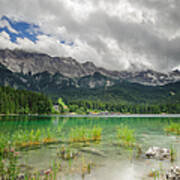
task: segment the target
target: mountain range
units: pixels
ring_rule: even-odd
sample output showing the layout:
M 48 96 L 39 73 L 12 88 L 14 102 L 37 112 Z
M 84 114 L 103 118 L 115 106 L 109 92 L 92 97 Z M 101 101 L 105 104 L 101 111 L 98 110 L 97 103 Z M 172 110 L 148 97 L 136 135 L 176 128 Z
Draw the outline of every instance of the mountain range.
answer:
M 121 81 L 122 80 L 126 80 L 130 82 L 134 82 L 146 85 L 154 85 L 152 86 L 160 85 L 164 85 L 169 83 L 176 82 L 180 80 L 180 71 L 176 70 L 168 73 L 162 73 L 151 70 L 139 71 L 135 72 L 129 71 L 113 71 L 103 68 L 95 66 L 92 62 L 80 63 L 74 59 L 70 57 L 65 58 L 63 57 L 52 57 L 46 54 L 30 52 L 27 52 L 22 50 L 18 50 L 0 49 L 0 63 L 6 67 L 9 70 L 14 73 L 20 73 L 25 75 L 28 74 L 34 75 L 39 74 L 46 72 L 52 75 L 57 73 L 67 78 L 75 79 L 84 77 L 88 76 L 92 76 L 96 73 L 99 73 L 104 76 L 108 78 L 112 79 L 112 82 L 107 82 L 107 85 L 113 85 L 113 80 Z M 90 83 L 89 86 L 90 88 L 94 88 L 94 83 Z
M 158 101 L 160 96 L 161 101 L 166 100 L 171 100 L 178 101 L 179 97 L 180 77 L 180 73 L 178 70 L 167 73 L 163 73 L 150 70 L 134 72 L 122 71 L 113 71 L 98 67 L 91 62 L 81 63 L 70 57 L 52 57 L 46 54 L 33 52 L 29 52 L 22 50 L 18 50 L 0 49 L 0 85 L 6 86 L 7 85 L 19 89 L 25 89 L 42 92 L 52 96 L 64 96 L 70 98 L 78 98 L 79 95 L 82 98 L 89 98 L 93 99 L 93 96 L 95 96 L 108 101 L 110 99 L 119 99 L 124 101 L 139 102 L 151 101 L 154 102 Z

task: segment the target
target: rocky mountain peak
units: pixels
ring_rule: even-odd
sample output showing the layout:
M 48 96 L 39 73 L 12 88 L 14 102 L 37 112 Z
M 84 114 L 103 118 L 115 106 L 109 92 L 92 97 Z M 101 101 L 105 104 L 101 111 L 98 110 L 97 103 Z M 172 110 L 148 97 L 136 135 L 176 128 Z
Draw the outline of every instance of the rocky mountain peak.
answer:
M 104 68 L 98 67 L 92 62 L 79 63 L 79 62 L 71 57 L 52 57 L 46 54 L 34 52 L 29 52 L 22 50 L 14 49 L 16 50 L 2 49 L 0 51 L 0 63 L 12 72 L 18 73 L 35 75 L 40 73 L 47 72 L 52 75 L 58 73 L 68 78 L 80 78 L 98 73 L 112 80 L 118 81 L 125 80 L 142 84 L 147 85 L 154 85 L 152 86 L 160 85 L 169 84 L 167 83 L 175 82 L 180 80 L 180 71 L 177 70 L 169 73 L 162 73 L 149 69 L 142 71 L 111 71 Z M 94 79 L 90 81 L 95 81 L 97 78 L 93 78 Z

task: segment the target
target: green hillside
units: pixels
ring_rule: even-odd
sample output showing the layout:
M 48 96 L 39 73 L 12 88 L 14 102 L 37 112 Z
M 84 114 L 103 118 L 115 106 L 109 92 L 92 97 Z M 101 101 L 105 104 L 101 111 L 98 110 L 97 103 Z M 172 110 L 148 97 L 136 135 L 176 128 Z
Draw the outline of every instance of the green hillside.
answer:
M 51 112 L 52 108 L 52 103 L 50 99 L 49 99 L 44 95 L 40 93 L 37 93 L 24 90 L 16 90 L 9 87 L 0 87 L 0 114 L 42 114 L 46 113 L 47 114 Z

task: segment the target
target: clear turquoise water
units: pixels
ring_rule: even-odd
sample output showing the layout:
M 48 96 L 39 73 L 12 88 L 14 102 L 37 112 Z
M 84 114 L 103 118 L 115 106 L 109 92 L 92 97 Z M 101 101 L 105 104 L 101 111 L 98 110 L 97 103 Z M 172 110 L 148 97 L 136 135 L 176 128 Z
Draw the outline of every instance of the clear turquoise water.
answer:
M 92 154 L 88 153 L 84 153 L 85 158 L 92 160 L 96 165 L 91 174 L 86 176 L 85 179 L 114 180 L 131 180 L 148 179 L 146 176 L 152 168 L 160 168 L 161 165 L 166 169 L 172 165 L 168 160 L 162 161 L 152 160 L 148 160 L 142 157 L 137 159 L 134 151 L 132 151 L 119 147 L 112 145 L 116 140 L 116 129 L 120 124 L 124 124 L 131 128 L 135 130 L 135 134 L 138 142 L 142 145 L 143 151 L 145 151 L 151 146 L 156 146 L 169 148 L 172 144 L 177 151 L 177 159 L 174 163 L 174 165 L 180 165 L 180 138 L 173 135 L 168 136 L 164 133 L 163 128 L 172 121 L 180 123 L 180 118 L 178 117 L 106 117 L 70 117 L 48 116 L 0 116 L 0 131 L 5 133 L 8 132 L 14 133 L 13 132 L 18 129 L 33 129 L 49 127 L 53 130 L 53 128 L 59 125 L 63 125 L 63 130 L 62 132 L 65 139 L 68 134 L 69 130 L 73 127 L 91 127 L 95 126 L 103 128 L 102 140 L 100 144 L 92 144 L 91 147 L 103 153 L 106 156 L 99 156 Z M 22 163 L 30 165 L 34 167 L 43 168 L 49 167 L 52 161 L 52 160 L 56 158 L 56 150 L 63 144 L 58 144 L 56 145 L 46 146 L 36 150 L 32 150 L 24 153 L 21 159 Z M 73 175 L 67 179 L 81 179 L 80 176 Z

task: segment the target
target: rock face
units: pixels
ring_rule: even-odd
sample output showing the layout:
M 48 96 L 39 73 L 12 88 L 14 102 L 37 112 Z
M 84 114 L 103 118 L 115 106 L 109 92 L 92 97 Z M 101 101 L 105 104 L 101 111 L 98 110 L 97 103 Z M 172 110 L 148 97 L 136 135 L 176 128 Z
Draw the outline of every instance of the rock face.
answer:
M 0 49 L 0 64 L 4 65 L 6 68 L 12 72 L 17 73 L 29 74 L 33 75 L 45 72 L 47 72 L 52 75 L 58 73 L 68 78 L 78 78 L 92 75 L 97 72 L 108 78 L 115 80 L 120 80 L 120 79 L 138 83 L 146 85 L 154 85 L 152 86 L 160 85 L 169 84 L 167 83 L 175 82 L 180 80 L 180 72 L 177 70 L 167 74 L 157 72 L 152 70 L 140 71 L 136 72 L 120 71 L 121 72 L 115 71 L 111 71 L 103 68 L 97 67 L 91 62 L 87 62 L 82 64 L 78 62 L 74 59 L 70 57 L 65 58 L 63 57 L 52 57 L 46 54 L 31 52 L 27 52 L 22 50 L 18 50 Z M 110 86 L 114 84 L 114 83 L 108 80 L 107 85 Z M 93 87 L 96 85 L 90 81 L 89 87 Z M 102 86 L 98 82 L 98 86 Z M 104 87 L 104 82 L 103 85 Z
M 63 76 L 72 77 L 80 77 L 92 74 L 96 71 L 96 68 L 94 64 L 89 63 L 81 64 L 79 63 L 75 60 L 70 57 L 66 58 L 56 57 L 50 57 L 50 56 L 46 54 L 34 53 L 27 52 L 20 50 L 16 50 L 12 51 L 7 49 L 3 50 L 0 50 L 0 63 L 9 69 L 10 71 L 15 72 L 27 74 L 30 73 L 33 75 L 39 73 L 45 72 L 46 71 L 50 73 L 51 74 L 59 73 L 65 75 Z
M 81 77 L 71 78 L 70 78 L 59 73 L 59 72 L 52 74 L 47 71 L 35 74 L 30 73 L 26 74 L 22 73 L 16 73 L 11 71 L 4 66 L 4 65 L 0 64 L 0 85 L 9 85 L 14 88 L 23 89 L 27 89 L 35 91 L 39 91 L 49 94 L 47 93 L 51 93 L 53 94 L 59 91 L 60 90 L 68 88 L 85 88 L 89 89 L 98 88 L 105 88 L 111 86 L 121 81 L 119 80 L 120 81 L 105 76 L 100 73 L 96 72 L 91 75 Z
M 150 147 L 146 152 L 145 154 L 147 158 L 151 158 L 158 159 L 162 160 L 170 157 L 170 150 L 165 148 L 154 147 Z

